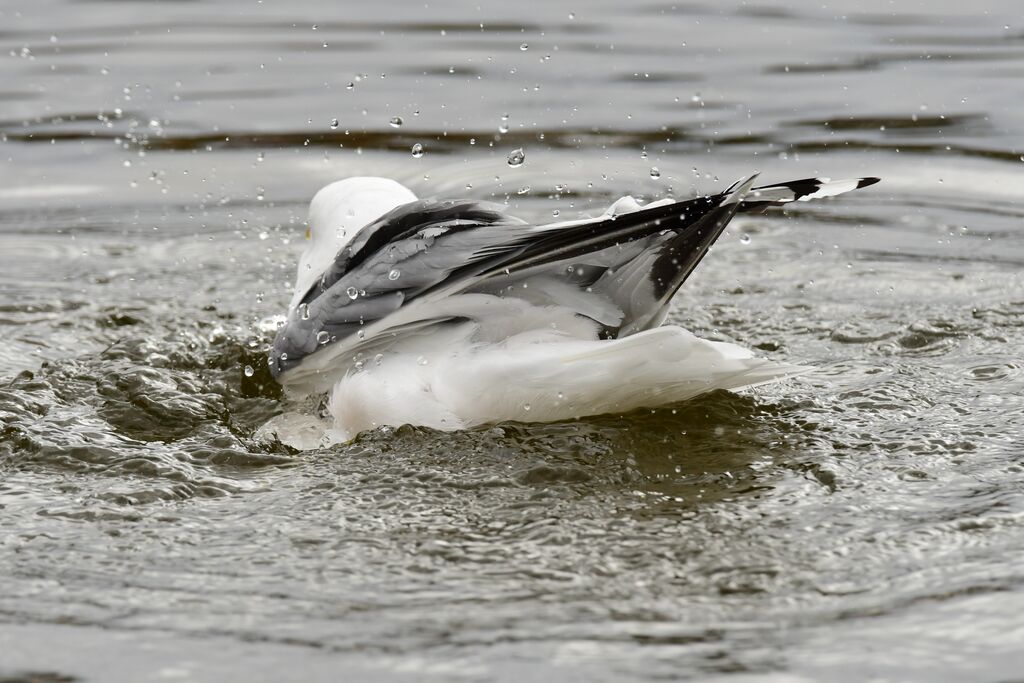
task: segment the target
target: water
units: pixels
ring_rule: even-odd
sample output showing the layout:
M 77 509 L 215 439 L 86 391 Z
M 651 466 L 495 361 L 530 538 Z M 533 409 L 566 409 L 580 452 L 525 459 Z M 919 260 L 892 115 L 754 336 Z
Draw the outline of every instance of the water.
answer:
M 480 8 L 474 3 L 338 6 L 311 2 L 138 3 L 17 0 L 0 8 L 0 336 L 0 676 L 7 680 L 334 680 L 343 675 L 362 680 L 1010 680 L 1024 668 L 1024 459 L 1024 291 L 1023 120 L 1024 20 L 1017 2 L 819 5 L 791 2 L 689 4 L 600 2 Z M 571 219 L 629 193 L 647 198 L 711 192 L 756 169 L 767 182 L 816 175 L 882 175 L 884 183 L 835 200 L 736 221 L 679 296 L 672 319 L 706 337 L 736 341 L 780 360 L 812 363 L 820 369 L 804 379 L 737 395 L 723 392 L 659 410 L 552 425 L 507 425 L 447 436 L 410 428 L 368 434 L 349 446 L 300 454 L 254 441 L 253 430 L 284 408 L 263 360 L 273 326 L 259 323 L 287 305 L 308 199 L 321 184 L 352 174 L 391 175 L 421 194 L 494 198 L 530 220 Z

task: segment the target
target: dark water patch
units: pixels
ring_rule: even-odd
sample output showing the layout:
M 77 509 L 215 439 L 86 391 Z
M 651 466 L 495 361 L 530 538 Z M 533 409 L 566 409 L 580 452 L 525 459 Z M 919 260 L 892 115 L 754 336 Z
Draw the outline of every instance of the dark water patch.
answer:
M 784 74 L 801 75 L 805 74 L 836 73 L 879 70 L 883 63 L 883 59 L 875 57 L 859 57 L 854 59 L 840 60 L 827 63 L 799 63 L 771 64 L 764 67 L 764 73 L 773 75 Z
M 934 131 L 954 133 L 961 132 L 976 132 L 988 125 L 986 116 L 979 113 L 964 113 L 966 114 L 936 115 L 915 114 L 908 117 L 884 116 L 851 116 L 847 118 L 836 118 L 819 121 L 808 120 L 796 121 L 791 124 L 797 126 L 818 126 L 837 131 L 866 131 L 875 132 L 917 130 Z
M 612 77 L 612 80 L 621 82 L 632 83 L 652 83 L 656 84 L 675 83 L 684 83 L 699 82 L 705 79 L 701 74 L 692 72 L 632 72 L 630 73 L 623 73 Z
M 763 5 L 761 6 L 742 6 L 734 11 L 737 15 L 759 19 L 770 19 L 784 21 L 790 21 L 798 19 L 800 15 L 786 8 Z
M 386 150 L 408 152 L 414 144 L 422 144 L 428 152 L 451 153 L 468 149 L 473 145 L 492 141 L 511 146 L 541 142 L 551 149 L 578 149 L 598 140 L 604 148 L 635 148 L 647 143 L 684 141 L 689 137 L 686 129 L 666 126 L 655 130 L 636 130 L 608 128 L 560 129 L 533 132 L 512 130 L 506 133 L 496 133 L 491 130 L 468 131 L 426 131 L 397 134 L 392 132 L 361 130 L 256 133 L 243 131 L 211 134 L 164 134 L 158 137 L 148 135 L 128 136 L 128 143 L 148 150 L 163 151 L 262 149 L 278 149 L 314 147 Z M 9 139 L 20 142 L 49 144 L 53 141 L 119 139 L 127 134 L 95 130 L 76 131 L 56 130 L 33 130 L 25 133 L 10 128 L 5 133 Z
M 449 77 L 454 78 L 481 77 L 485 72 L 479 68 L 463 65 L 456 66 L 429 66 L 424 68 L 410 69 L 404 73 L 431 77 Z
M 0 683 L 74 683 L 80 680 L 78 677 L 51 671 L 34 671 L 6 672 L 0 671 Z
M 789 144 L 790 149 L 801 152 L 821 152 L 845 150 L 886 150 L 897 153 L 911 153 L 925 156 L 950 155 L 1015 163 L 1020 164 L 1020 152 L 1015 149 L 997 149 L 977 147 L 960 144 L 930 144 L 899 142 L 882 143 L 855 139 L 830 139 L 818 141 L 805 140 Z

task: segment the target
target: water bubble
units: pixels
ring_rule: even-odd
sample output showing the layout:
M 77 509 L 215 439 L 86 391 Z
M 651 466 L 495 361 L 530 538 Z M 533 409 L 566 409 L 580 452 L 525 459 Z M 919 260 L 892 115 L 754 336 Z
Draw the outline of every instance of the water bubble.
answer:
M 509 153 L 507 158 L 507 162 L 510 167 L 517 167 L 522 165 L 525 161 L 526 156 L 524 151 L 522 148 L 518 148 Z
M 357 298 L 359 294 L 358 290 L 354 287 L 351 286 L 346 289 L 346 293 L 349 298 L 353 300 Z
M 318 345 L 324 345 L 328 343 L 330 339 L 330 336 L 328 332 L 322 330 L 316 334 L 316 338 Z
M 249 365 L 246 365 L 243 371 L 245 376 L 248 377 L 252 377 L 255 373 L 255 371 L 253 367 Z
M 392 269 L 388 274 L 388 279 L 392 281 L 396 280 L 400 277 L 401 273 L 398 269 Z
M 423 145 L 419 143 L 415 143 L 411 149 L 412 156 L 415 158 L 421 158 L 424 154 L 424 150 Z
M 310 313 L 308 304 L 304 303 L 300 303 L 297 308 L 299 314 L 302 320 L 308 320 L 310 317 Z
M 526 43 L 522 43 L 519 49 L 522 51 L 526 51 L 529 49 L 529 45 Z
M 740 243 L 745 245 L 751 243 L 751 238 L 749 234 L 745 233 L 741 235 L 739 239 Z
M 399 116 L 395 116 L 390 119 L 389 124 L 392 128 L 400 128 L 403 124 L 403 119 Z
M 656 179 L 660 178 L 661 174 L 660 170 L 656 167 L 651 167 L 650 172 L 650 177 Z
M 338 129 L 338 128 L 340 124 L 338 119 L 337 118 L 333 118 L 330 122 L 330 128 L 335 130 Z

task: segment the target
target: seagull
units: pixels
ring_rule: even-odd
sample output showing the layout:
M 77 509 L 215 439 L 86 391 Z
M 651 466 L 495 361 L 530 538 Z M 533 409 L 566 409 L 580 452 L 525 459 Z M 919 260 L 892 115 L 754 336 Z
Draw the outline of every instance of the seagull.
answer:
M 470 199 L 420 199 L 402 184 L 386 178 L 358 177 L 336 181 L 319 190 L 310 202 L 307 243 L 299 261 L 294 292 L 284 324 L 278 329 L 269 358 L 270 372 L 291 397 L 328 394 L 325 443 L 347 442 L 368 429 L 409 424 L 448 432 L 508 421 L 552 422 L 676 403 L 716 389 L 740 389 L 792 376 L 808 368 L 759 358 L 739 345 L 702 339 L 676 325 L 664 325 L 673 297 L 737 213 L 763 210 L 767 207 L 837 195 L 874 184 L 879 178 L 840 180 L 812 178 L 754 188 L 755 173 L 717 194 L 685 200 L 663 199 L 645 205 L 626 195 L 597 217 L 537 225 L 512 217 L 501 205 Z

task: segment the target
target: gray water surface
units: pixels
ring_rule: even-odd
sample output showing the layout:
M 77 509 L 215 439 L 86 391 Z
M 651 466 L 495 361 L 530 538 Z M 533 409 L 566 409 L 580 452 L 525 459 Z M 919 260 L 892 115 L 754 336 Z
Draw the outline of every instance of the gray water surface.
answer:
M 192 2 L 13 0 L 0 10 L 0 681 L 558 680 L 1012 681 L 1024 675 L 1024 19 L 1019 2 L 694 3 L 332 3 L 307 0 Z M 302 454 L 253 439 L 256 428 L 288 407 L 266 372 L 265 352 L 290 292 L 309 197 L 331 179 L 364 174 L 395 177 L 419 194 L 496 199 L 530 221 L 575 218 L 628 193 L 649 199 L 711 192 L 756 169 L 767 183 L 810 176 L 882 176 L 884 183 L 831 201 L 736 220 L 677 297 L 672 321 L 708 338 L 735 341 L 777 360 L 817 366 L 807 377 L 738 394 L 721 392 L 658 410 L 548 425 L 507 424 L 451 435 L 406 427 L 366 434 L 350 445 Z M 512 169 L 505 158 L 519 147 L 527 161 Z

